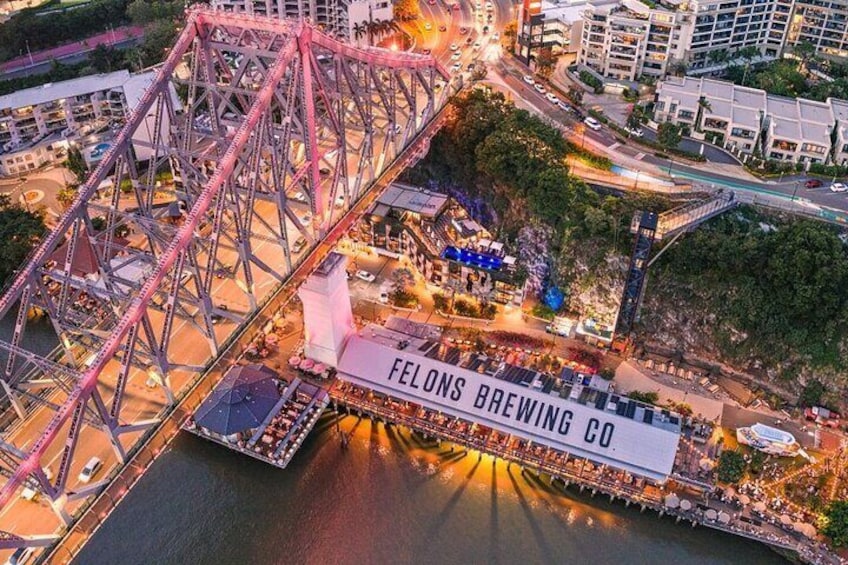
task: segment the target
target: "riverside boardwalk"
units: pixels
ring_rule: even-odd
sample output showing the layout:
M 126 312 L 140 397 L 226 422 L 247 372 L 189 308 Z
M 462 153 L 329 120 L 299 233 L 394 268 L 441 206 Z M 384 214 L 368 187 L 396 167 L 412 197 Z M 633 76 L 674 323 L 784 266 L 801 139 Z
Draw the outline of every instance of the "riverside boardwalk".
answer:
M 611 503 L 620 499 L 626 506 L 637 505 L 641 511 L 652 510 L 660 517 L 668 515 L 693 527 L 703 526 L 747 538 L 795 555 L 807 563 L 838 565 L 846 563 L 820 543 L 791 534 L 764 522 L 760 526 L 735 520 L 723 524 L 719 517 L 730 514 L 733 507 L 711 496 L 710 492 L 670 480 L 661 485 L 607 465 L 602 465 L 458 418 L 450 417 L 436 410 L 391 398 L 359 386 L 337 379 L 329 387 L 330 407 L 339 413 L 369 418 L 390 425 L 402 426 L 439 445 L 447 441 L 461 449 L 478 452 L 478 459 L 487 454 L 519 466 L 523 472 L 531 471 L 548 476 L 551 482 L 589 492 L 593 497 L 599 494 L 609 497 Z M 342 432 L 342 444 L 348 440 Z

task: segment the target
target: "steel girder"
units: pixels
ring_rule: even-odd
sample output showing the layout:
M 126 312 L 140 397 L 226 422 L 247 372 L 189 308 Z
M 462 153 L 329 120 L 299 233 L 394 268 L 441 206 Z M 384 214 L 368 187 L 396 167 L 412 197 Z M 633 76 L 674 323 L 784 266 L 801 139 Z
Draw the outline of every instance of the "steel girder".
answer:
M 8 342 L 0 342 L 6 361 L 0 383 L 19 420 L 0 440 L 0 468 L 8 477 L 0 492 L 1 508 L 24 483 L 40 490 L 56 508 L 74 497 L 69 480 L 81 445 L 104 458 L 96 445 L 105 436 L 119 463 L 124 461 L 127 437 L 173 406 L 176 391 L 215 358 L 221 344 L 292 271 L 305 254 L 292 251 L 294 241 L 302 237 L 310 247 L 327 232 L 434 115 L 447 99 L 449 76 L 432 57 L 353 47 L 336 41 L 303 23 L 191 8 L 186 25 L 156 77 L 57 226 L 31 256 L 0 300 L 0 316 L 16 308 L 14 333 Z M 26 351 L 23 336 L 32 313 L 45 316 L 61 344 L 50 356 Z M 52 458 L 59 462 L 51 480 L 43 470 Z M 100 188 L 110 179 L 112 191 Z

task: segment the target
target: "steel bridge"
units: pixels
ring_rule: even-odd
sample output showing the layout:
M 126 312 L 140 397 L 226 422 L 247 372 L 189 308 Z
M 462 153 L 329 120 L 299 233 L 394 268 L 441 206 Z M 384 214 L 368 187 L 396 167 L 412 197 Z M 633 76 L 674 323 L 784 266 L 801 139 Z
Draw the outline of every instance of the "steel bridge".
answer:
M 58 225 L 29 258 L 0 299 L 0 316 L 15 315 L 14 334 L 0 345 L 4 358 L 0 379 L 6 412 L 15 417 L 0 438 L 0 530 L 8 506 L 17 515 L 15 531 L 0 531 L 0 549 L 51 544 L 88 500 L 105 486 L 108 478 L 87 484 L 74 476 L 92 455 L 104 460 L 103 478 L 126 461 L 128 449 L 173 407 L 183 387 L 211 364 L 232 335 L 297 268 L 384 171 L 417 137 L 458 87 L 433 57 L 349 46 L 327 36 L 306 23 L 216 12 L 196 7 L 187 11 L 187 23 L 152 83 Z M 26 350 L 24 333 L 35 314 L 48 322 L 61 344 L 51 356 Z M 16 494 L 25 486 L 40 494 L 41 504 L 19 510 Z M 82 252 L 94 257 L 94 272 L 80 273 L 76 261 Z

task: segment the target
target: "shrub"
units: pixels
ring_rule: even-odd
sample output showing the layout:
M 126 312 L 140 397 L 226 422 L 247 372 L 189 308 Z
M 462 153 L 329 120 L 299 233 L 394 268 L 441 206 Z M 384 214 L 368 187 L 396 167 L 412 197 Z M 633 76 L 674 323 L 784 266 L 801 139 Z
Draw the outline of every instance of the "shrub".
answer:
M 556 314 L 556 312 L 546 305 L 541 303 L 536 303 L 533 307 L 531 312 L 533 316 L 547 320 L 552 320 Z
M 741 453 L 736 451 L 726 450 L 721 454 L 717 468 L 717 472 L 719 481 L 727 483 L 736 483 L 744 477 L 745 465 L 745 460 Z
M 595 93 L 599 94 L 603 92 L 603 82 L 596 77 L 590 72 L 582 69 L 579 73 L 579 80 L 588 86 L 594 89 Z
M 434 294 L 433 297 L 434 305 L 435 309 L 445 313 L 448 313 L 449 302 L 446 296 L 442 294 Z

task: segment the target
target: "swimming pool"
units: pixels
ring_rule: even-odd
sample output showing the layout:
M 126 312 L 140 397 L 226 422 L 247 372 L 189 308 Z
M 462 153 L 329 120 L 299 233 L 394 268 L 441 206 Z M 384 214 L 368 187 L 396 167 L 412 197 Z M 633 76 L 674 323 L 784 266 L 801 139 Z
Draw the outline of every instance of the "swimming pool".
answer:
M 92 150 L 90 154 L 91 158 L 97 158 L 102 156 L 112 145 L 108 143 L 100 143 L 95 146 Z
M 499 257 L 466 249 L 459 249 L 453 246 L 447 246 L 442 253 L 442 258 L 453 261 L 493 271 L 497 271 L 501 269 L 503 262 L 501 258 Z

